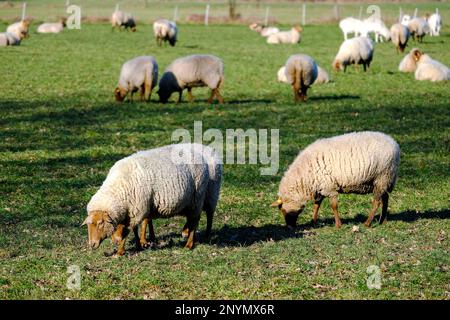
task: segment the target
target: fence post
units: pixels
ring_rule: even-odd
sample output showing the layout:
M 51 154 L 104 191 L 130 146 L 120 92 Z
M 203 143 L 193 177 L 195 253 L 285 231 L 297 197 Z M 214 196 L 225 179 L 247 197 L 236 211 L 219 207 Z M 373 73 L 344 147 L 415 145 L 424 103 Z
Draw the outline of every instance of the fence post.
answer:
M 22 6 L 22 19 L 21 19 L 22 21 L 25 20 L 26 8 L 26 2 L 24 2 Z
M 334 16 L 336 20 L 339 20 L 339 7 L 337 2 L 336 0 L 334 7 Z
M 403 15 L 402 9 L 403 8 L 399 7 L 399 21 L 401 24 Z
M 178 18 L 178 6 L 175 6 L 174 11 L 173 21 L 176 22 L 177 22 Z
M 269 16 L 269 11 L 270 9 L 268 5 L 266 8 L 265 16 L 264 25 L 267 26 L 268 26 Z
M 359 18 L 357 19 L 361 20 L 362 18 L 363 6 L 360 6 L 359 14 Z
M 302 24 L 303 26 L 306 25 L 306 4 L 307 3 L 303 2 L 302 9 Z
M 204 20 L 205 26 L 208 26 L 209 14 L 210 6 L 208 3 L 205 10 L 205 22 Z
M 416 18 L 417 17 L 418 9 L 419 8 L 415 8 L 414 14 L 414 18 Z

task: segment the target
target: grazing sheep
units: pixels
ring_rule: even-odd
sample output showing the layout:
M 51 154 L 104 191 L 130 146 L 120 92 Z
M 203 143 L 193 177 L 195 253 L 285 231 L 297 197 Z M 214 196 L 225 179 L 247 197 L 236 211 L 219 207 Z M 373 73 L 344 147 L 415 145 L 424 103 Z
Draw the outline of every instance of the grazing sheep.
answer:
M 38 26 L 37 31 L 39 33 L 59 33 L 63 31 L 63 30 L 66 26 L 66 19 L 64 18 L 62 18 L 60 22 L 56 23 L 44 23 Z
M 443 64 L 433 59 L 428 55 L 423 53 L 419 50 L 415 50 L 412 54 L 412 56 L 416 63 L 417 67 L 415 73 L 415 80 L 426 80 L 434 82 L 439 81 L 446 81 L 450 79 L 450 69 Z
M 400 23 L 393 24 L 390 30 L 391 35 L 391 39 L 394 44 L 396 48 L 397 53 L 401 52 L 402 54 L 404 51 L 406 46 L 410 35 L 409 33 L 409 29 L 405 26 Z
M 329 81 L 329 76 L 327 72 L 319 66 L 317 66 L 318 74 L 316 79 L 313 84 L 321 84 L 328 83 Z M 288 83 L 288 81 L 285 72 L 285 65 L 278 70 L 277 75 L 278 81 L 284 83 Z
M 348 38 L 348 34 L 353 33 L 355 37 L 362 35 L 362 34 L 367 35 L 363 21 L 356 19 L 352 17 L 348 17 L 343 19 L 339 22 L 339 26 L 342 31 L 344 35 L 344 39 L 347 40 Z
M 301 38 L 302 27 L 300 26 L 295 26 L 289 31 L 281 31 L 270 35 L 267 39 L 267 43 L 272 44 L 296 44 L 300 42 Z
M 153 29 L 156 40 L 158 46 L 161 46 L 163 41 L 165 42 L 168 41 L 171 46 L 175 46 L 177 39 L 178 30 L 175 22 L 170 21 L 165 19 L 160 19 L 155 21 L 153 25 Z
M 141 101 L 150 101 L 152 90 L 156 85 L 158 80 L 158 65 L 155 59 L 150 56 L 139 56 L 124 63 L 122 67 L 117 87 L 114 92 L 116 101 L 122 102 L 130 91 L 130 101 L 133 101 L 133 93 L 140 90 L 141 97 Z
M 136 31 L 136 23 L 134 17 L 130 14 L 119 10 L 115 10 L 111 17 L 112 30 L 113 30 L 117 27 L 121 32 L 123 26 L 125 30 L 131 29 L 132 33 Z
M 429 29 L 430 36 L 438 36 L 440 35 L 440 31 L 442 24 L 442 19 L 439 13 L 438 9 L 436 9 L 436 12 L 431 15 L 428 19 Z
M 160 79 L 158 92 L 161 102 L 165 103 L 170 97 L 173 92 L 179 92 L 179 97 L 178 102 L 181 102 L 182 92 L 187 87 L 189 101 L 193 102 L 192 87 L 201 87 L 208 86 L 211 90 L 211 94 L 207 102 L 211 104 L 215 95 L 221 104 L 224 102 L 219 90 L 224 80 L 224 65 L 221 59 L 212 55 L 191 55 L 185 57 L 179 58 L 173 61 L 166 70 Z
M 362 64 L 365 72 L 372 62 L 374 48 L 373 43 L 369 38 L 363 36 L 359 36 L 351 39 L 346 40 L 342 43 L 336 56 L 333 63 L 333 69 L 336 71 L 342 70 L 345 72 L 348 65 L 355 64 L 355 69 L 360 64 Z
M 303 210 L 309 200 L 314 200 L 313 223 L 317 222 L 319 208 L 324 197 L 330 198 L 335 220 L 336 228 L 341 228 L 341 222 L 338 213 L 338 195 L 351 193 L 362 194 L 374 193 L 371 211 L 365 225 L 369 227 L 378 208 L 382 203 L 382 212 L 380 216 L 380 223 L 386 222 L 389 194 L 393 190 L 396 180 L 398 168 L 400 161 L 400 147 L 390 136 L 382 133 L 365 131 L 367 132 L 356 132 L 318 140 L 301 151 L 284 175 L 279 186 L 278 199 L 271 205 L 279 208 L 283 214 L 287 225 L 295 228 L 298 216 Z
M 423 40 L 423 38 L 430 30 L 429 26 L 426 20 L 422 18 L 412 18 L 408 23 L 408 28 L 410 33 L 413 40 L 416 40 L 421 43 Z
M 301 100 L 306 102 L 307 98 L 307 92 L 308 88 L 312 85 L 317 78 L 318 74 L 318 70 L 317 65 L 313 58 L 307 55 L 303 54 L 297 54 L 289 57 L 285 65 L 285 74 L 287 82 L 292 86 L 294 94 L 294 100 L 297 101 Z
M 17 37 L 16 36 L 15 34 L 7 32 L 2 32 L 4 33 L 0 33 L 0 47 L 12 46 L 16 46 L 20 45 L 21 41 L 21 39 Z
M 399 65 L 399 71 L 404 72 L 411 72 L 409 73 L 415 72 L 415 71 L 417 67 L 415 59 L 414 61 L 413 53 L 420 50 L 416 49 L 418 48 L 413 48 L 402 60 Z
M 169 218 L 177 215 L 186 216 L 187 222 L 184 227 L 182 234 L 188 236 L 186 248 L 193 249 L 195 232 L 199 223 L 201 211 L 205 210 L 207 217 L 206 237 L 210 236 L 213 217 L 219 196 L 222 173 L 222 164 L 212 148 L 198 144 L 176 144 L 154 149 L 138 152 L 115 163 L 101 187 L 91 199 L 87 206 L 88 215 L 83 224 L 88 226 L 89 246 L 95 250 L 106 237 L 113 235 L 113 242 L 119 242 L 119 247 L 115 256 L 123 255 L 126 237 L 132 229 L 137 237 L 137 228 L 139 224 L 144 223 L 141 235 L 141 244 L 146 244 L 145 227 L 147 222 L 157 218 Z
M 6 32 L 14 34 L 15 36 L 21 40 L 29 37 L 29 28 L 30 22 L 27 20 L 22 20 L 22 21 L 14 23 L 8 26 L 8 27 Z
M 375 42 L 383 42 L 383 37 L 386 41 L 390 41 L 391 37 L 391 35 L 390 31 L 386 26 L 382 20 L 378 18 L 368 18 L 363 21 L 364 26 L 363 29 L 364 31 L 360 34 L 367 36 L 367 34 L 373 32 L 375 35 Z

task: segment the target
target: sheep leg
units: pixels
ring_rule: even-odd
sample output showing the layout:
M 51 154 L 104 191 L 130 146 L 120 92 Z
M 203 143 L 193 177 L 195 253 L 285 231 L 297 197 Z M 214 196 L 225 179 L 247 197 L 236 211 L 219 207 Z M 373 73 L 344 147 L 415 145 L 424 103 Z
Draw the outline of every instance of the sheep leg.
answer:
M 386 222 L 387 216 L 388 202 L 389 198 L 389 194 L 387 192 L 383 194 L 381 199 L 382 201 L 382 212 L 380 216 L 379 222 L 380 224 L 384 224 Z
M 188 93 L 188 100 L 189 102 L 193 102 L 194 100 L 194 98 L 192 94 L 192 88 L 188 87 L 187 89 Z
M 140 245 L 142 248 L 146 248 L 150 245 L 149 244 L 146 239 L 146 235 L 145 237 L 147 227 L 149 222 L 149 220 L 148 218 L 144 218 L 141 224 L 141 230 L 139 240 Z
M 150 101 L 152 91 L 152 87 L 151 89 L 152 83 L 147 81 L 146 81 L 144 85 L 145 89 L 144 87 L 144 98 L 146 102 Z
M 213 211 L 208 211 L 206 212 L 207 218 L 207 225 L 205 234 L 206 238 L 207 239 L 209 240 L 211 236 L 212 225 L 214 213 Z
M 181 234 L 183 238 L 187 238 L 189 234 L 189 226 L 188 221 L 187 221 L 184 226 L 182 230 L 182 233 Z
M 307 100 L 307 93 L 308 87 L 306 86 L 302 86 L 301 89 L 301 98 L 303 102 L 306 102 Z
M 224 102 L 223 98 L 220 93 L 218 88 L 217 87 L 214 91 L 217 98 L 220 104 L 223 104 Z
M 129 231 L 124 225 L 118 225 L 123 227 L 119 228 L 121 229 L 118 228 L 115 234 L 116 235 L 116 239 L 118 242 L 119 243 L 117 251 L 115 255 L 113 256 L 116 258 L 121 256 L 124 255 L 125 251 L 126 236 L 128 235 Z
M 368 218 L 365 223 L 364 223 L 366 227 L 368 227 L 370 226 L 373 219 L 377 210 L 379 207 L 381 201 L 380 200 L 380 196 L 376 194 L 372 202 L 372 208 Z
M 314 202 L 313 213 L 313 224 L 316 225 L 317 223 L 318 218 L 318 214 L 321 203 L 323 199 L 322 197 Z
M 140 100 L 141 102 L 145 101 L 145 96 L 146 96 L 145 92 L 146 88 L 145 90 L 145 84 L 143 84 L 140 89 Z
M 182 90 L 180 90 L 179 93 L 178 103 L 182 102 Z
M 189 230 L 187 244 L 186 242 L 185 248 L 192 249 L 194 245 L 195 235 L 196 230 L 198 226 L 199 220 L 200 215 L 196 216 L 198 217 L 192 218 L 188 218 Z
M 149 235 L 150 239 L 149 240 L 154 243 L 156 242 L 156 238 L 153 225 L 152 220 L 153 219 L 149 219 Z
M 130 95 L 130 103 L 134 102 L 133 101 L 133 96 L 134 92 L 135 91 L 131 90 Z
M 331 201 L 331 206 L 334 216 L 335 220 L 335 224 L 336 228 L 340 228 L 342 224 L 340 218 L 339 219 L 338 208 L 338 201 L 337 196 L 333 196 L 335 197 L 332 197 L 330 201 Z

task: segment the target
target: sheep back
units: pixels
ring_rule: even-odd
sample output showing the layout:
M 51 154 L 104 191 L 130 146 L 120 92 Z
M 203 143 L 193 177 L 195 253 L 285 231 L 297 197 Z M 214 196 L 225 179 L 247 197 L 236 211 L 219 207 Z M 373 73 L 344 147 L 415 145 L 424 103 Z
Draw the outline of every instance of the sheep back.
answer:
M 120 75 L 118 83 L 119 87 L 126 90 L 131 91 L 134 89 L 140 88 L 146 82 L 150 84 L 152 89 L 156 86 L 158 79 L 158 65 L 154 57 L 150 56 L 139 56 L 128 61 L 123 64 Z
M 318 75 L 318 70 L 317 65 L 313 58 L 307 55 L 303 54 L 297 54 L 289 57 L 285 65 L 285 75 L 288 83 L 293 85 L 296 80 L 298 80 L 302 86 L 306 86 L 307 87 L 313 84 L 316 79 Z

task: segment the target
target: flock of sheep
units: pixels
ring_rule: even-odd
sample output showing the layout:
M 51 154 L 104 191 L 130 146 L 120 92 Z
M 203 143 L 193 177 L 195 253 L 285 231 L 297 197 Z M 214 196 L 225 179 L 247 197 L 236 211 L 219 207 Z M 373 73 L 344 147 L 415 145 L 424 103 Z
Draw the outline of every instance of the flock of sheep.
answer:
M 212 148 L 198 144 L 176 144 L 138 152 L 115 163 L 102 185 L 86 206 L 88 215 L 82 224 L 88 227 L 89 246 L 96 249 L 104 239 L 110 236 L 118 246 L 115 257 L 125 254 L 125 239 L 129 233 L 134 232 L 137 247 L 141 249 L 149 245 L 145 230 L 149 229 L 149 241 L 156 240 L 152 220 L 180 215 L 187 219 L 181 234 L 188 239 L 185 247 L 192 249 L 201 214 L 205 210 L 207 218 L 206 239 L 210 236 L 214 213 L 219 199 L 223 170 L 221 160 Z M 374 193 L 372 207 L 365 225 L 370 226 L 376 212 L 381 205 L 380 224 L 386 220 L 389 195 L 395 185 L 400 159 L 400 146 L 385 133 L 366 131 L 346 134 L 318 140 L 301 151 L 285 173 L 279 185 L 278 199 L 271 205 L 280 209 L 288 227 L 295 227 L 298 217 L 309 200 L 313 202 L 313 222 L 317 222 L 320 205 L 324 198 L 330 198 L 336 228 L 341 226 L 338 210 L 337 195 L 349 193 L 364 194 Z M 166 69 L 158 83 L 158 64 L 153 56 L 140 56 L 124 62 L 114 94 L 117 101 L 123 101 L 128 94 L 133 100 L 133 93 L 140 91 L 141 99 L 148 101 L 157 83 L 160 102 L 166 102 L 174 92 L 178 92 L 180 102 L 183 90 L 187 88 L 189 100 L 193 101 L 192 88 L 206 85 L 211 89 L 210 102 L 216 97 L 223 104 L 223 99 L 219 90 L 224 80 L 224 65 L 221 59 L 212 55 L 192 55 L 174 60 Z M 374 19 L 361 21 L 353 18 L 346 18 L 339 23 L 345 38 L 333 62 L 333 69 L 345 71 L 348 65 L 363 65 L 364 71 L 369 67 L 373 57 L 374 45 L 368 34 L 374 32 L 376 41 L 392 40 L 398 51 L 403 52 L 410 36 L 415 37 L 420 43 L 426 32 L 435 37 L 439 35 L 441 19 L 438 12 L 427 19 L 404 17 L 401 23 L 397 23 L 388 30 L 382 21 Z M 329 77 L 325 70 L 319 67 L 311 56 L 303 54 L 298 54 L 290 56 L 278 73 L 278 80 L 292 85 L 295 100 L 306 100 L 308 88 L 315 83 L 328 83 Z M 401 62 L 399 69 L 404 72 L 415 72 L 415 79 L 437 81 L 449 79 L 449 69 L 415 47 Z M 266 37 L 269 44 L 298 43 L 301 39 L 302 27 L 296 26 L 288 31 L 252 24 L 249 28 Z M 167 41 L 173 47 L 177 41 L 178 29 L 175 23 L 164 19 L 154 21 L 153 30 L 158 46 Z M 0 33 L 0 46 L 16 45 L 29 34 L 29 21 L 22 21 L 9 26 L 6 33 Z M 111 18 L 112 28 L 136 30 L 136 23 L 132 15 L 116 9 Z M 54 24 L 43 24 L 38 27 L 38 32 L 59 33 L 65 26 L 63 22 Z M 348 33 L 354 33 L 355 37 L 348 40 Z

